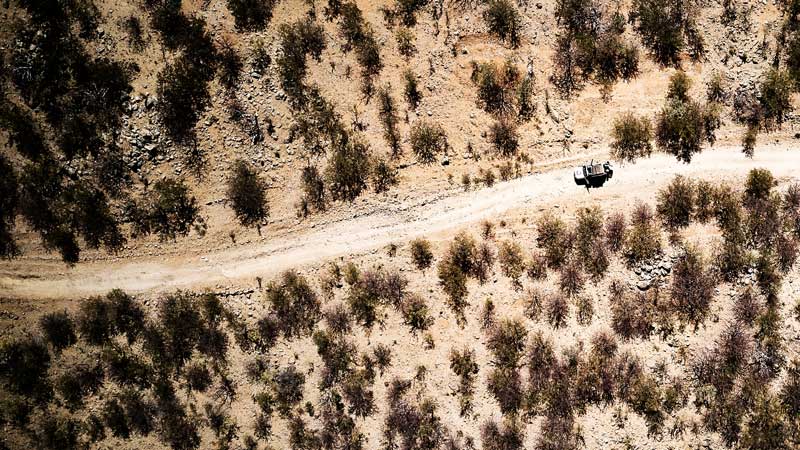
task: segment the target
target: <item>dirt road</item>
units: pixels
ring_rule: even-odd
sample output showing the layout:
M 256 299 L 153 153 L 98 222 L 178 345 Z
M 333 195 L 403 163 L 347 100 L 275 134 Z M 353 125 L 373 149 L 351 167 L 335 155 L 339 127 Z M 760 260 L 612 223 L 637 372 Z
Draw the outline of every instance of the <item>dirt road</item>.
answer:
M 21 260 L 0 263 L 0 295 L 13 298 L 74 298 L 103 293 L 115 288 L 135 292 L 212 287 L 218 284 L 253 283 L 257 275 L 266 279 L 283 270 L 332 259 L 339 256 L 359 254 L 394 243 L 402 243 L 419 236 L 435 236 L 518 209 L 537 210 L 557 206 L 571 213 L 573 203 L 596 202 L 607 203 L 615 199 L 652 198 L 657 190 L 675 174 L 712 179 L 741 178 L 753 167 L 766 167 L 777 177 L 797 177 L 796 171 L 800 166 L 800 147 L 783 146 L 759 148 L 753 160 L 745 158 L 737 148 L 719 148 L 706 150 L 689 165 L 678 163 L 671 157 L 660 155 L 617 169 L 613 180 L 603 188 L 589 192 L 573 184 L 571 169 L 560 169 L 528 176 L 469 192 L 454 191 L 434 201 L 406 202 L 392 205 L 365 215 L 313 228 L 263 244 L 236 247 L 205 254 L 193 253 L 190 247 L 182 256 L 136 257 L 114 262 L 83 262 L 70 269 L 59 263 Z

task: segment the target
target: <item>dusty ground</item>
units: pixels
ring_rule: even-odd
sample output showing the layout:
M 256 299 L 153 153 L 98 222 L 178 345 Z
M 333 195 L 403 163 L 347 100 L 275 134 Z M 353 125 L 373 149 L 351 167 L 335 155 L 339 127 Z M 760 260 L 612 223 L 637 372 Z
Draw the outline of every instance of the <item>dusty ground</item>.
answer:
M 724 147 L 707 150 L 688 165 L 677 162 L 670 156 L 662 155 L 618 168 L 613 179 L 603 188 L 589 191 L 574 185 L 570 168 L 561 168 L 500 183 L 490 188 L 475 188 L 465 192 L 460 186 L 422 196 L 389 199 L 364 211 L 357 210 L 350 216 L 327 221 L 310 220 L 280 234 L 264 236 L 254 242 L 240 239 L 237 244 L 227 243 L 218 247 L 186 248 L 181 242 L 165 245 L 167 252 L 154 255 L 144 254 L 82 262 L 71 268 L 56 260 L 38 260 L 27 258 L 0 264 L 0 284 L 7 296 L 26 298 L 77 297 L 101 294 L 117 287 L 131 293 L 167 291 L 178 288 L 217 289 L 224 287 L 253 288 L 257 277 L 269 278 L 287 269 L 316 266 L 327 260 L 373 253 L 391 244 L 402 245 L 414 238 L 423 236 L 437 240 L 447 240 L 460 229 L 473 227 L 483 219 L 502 220 L 512 223 L 543 210 L 561 210 L 572 212 L 580 204 L 597 204 L 607 211 L 618 209 L 626 211 L 635 199 L 652 201 L 658 189 L 670 181 L 675 174 L 717 181 L 740 179 L 751 167 L 768 168 L 778 179 L 791 179 L 800 165 L 800 150 L 787 144 L 759 148 L 754 159 L 748 159 L 734 147 Z M 277 219 L 289 221 L 291 216 Z M 183 250 L 174 255 L 176 247 Z
M 244 75 L 238 99 L 262 119 L 273 118 L 277 137 L 254 147 L 225 115 L 218 86 L 213 107 L 203 116 L 198 129 L 202 146 L 208 149 L 208 173 L 201 179 L 187 175 L 179 160 L 164 149 L 165 159 L 146 162 L 140 176 L 155 179 L 167 174 L 185 176 L 194 188 L 209 226 L 209 234 L 160 243 L 156 238 L 133 241 L 118 255 L 87 251 L 82 262 L 69 268 L 39 246 L 37 239 L 20 225 L 24 257 L 0 263 L 0 335 L 28 333 L 41 313 L 59 309 L 75 310 L 83 298 L 121 287 L 155 309 L 159 295 L 179 288 L 224 293 L 227 305 L 250 320 L 267 310 L 255 278 L 271 279 L 284 269 L 297 268 L 314 283 L 328 261 L 352 260 L 364 268 L 379 265 L 398 268 L 412 280 L 408 290 L 425 295 L 432 307 L 435 349 L 422 350 L 422 336 L 412 335 L 395 312 L 387 312 L 383 326 L 368 334 L 358 328 L 355 338 L 362 351 L 379 342 L 391 345 L 394 365 L 374 383 L 378 412 L 357 424 L 368 436 L 367 449 L 379 448 L 386 382 L 395 376 L 412 377 L 421 363 L 430 370 L 427 383 L 447 427 L 477 438 L 479 426 L 487 417 L 500 417 L 499 409 L 484 387 L 490 359 L 476 317 L 485 298 L 493 298 L 500 317 L 521 317 L 525 291 L 514 291 L 508 279 L 496 273 L 485 286 L 470 282 L 468 325 L 460 329 L 445 303 L 434 269 L 421 274 L 411 269 L 406 242 L 420 235 L 432 240 L 437 258 L 455 233 L 464 228 L 477 236 L 479 222 L 487 218 L 498 224 L 497 241 L 514 236 L 529 252 L 534 246 L 533 220 L 545 209 L 571 218 L 579 205 L 598 204 L 607 212 L 617 209 L 627 212 L 637 199 L 652 202 L 658 190 L 677 174 L 717 181 L 741 180 L 752 167 L 766 167 L 784 183 L 798 179 L 800 144 L 794 139 L 796 119 L 793 115 L 781 131 L 761 136 L 754 160 L 746 159 L 739 150 L 742 128 L 727 117 L 716 147 L 707 149 L 688 166 L 662 155 L 619 168 L 605 188 L 588 192 L 572 184 L 570 166 L 591 157 L 607 158 L 608 133 L 614 117 L 626 110 L 653 116 L 661 106 L 671 70 L 656 66 L 643 55 L 641 76 L 631 82 L 616 85 L 611 102 L 603 102 L 597 87 L 589 84 L 574 100 L 558 99 L 547 80 L 555 28 L 552 0 L 544 0 L 540 9 L 532 3 L 524 12 L 526 23 L 523 47 L 513 52 L 486 35 L 478 12 L 451 16 L 451 32 L 434 35 L 432 19 L 423 13 L 416 28 L 418 53 L 406 63 L 396 52 L 392 31 L 384 27 L 379 8 L 389 2 L 358 1 L 383 44 L 385 63 L 380 82 L 390 83 L 399 100 L 403 68 L 411 67 L 421 76 L 424 99 L 418 111 L 409 113 L 410 122 L 422 115 L 444 124 L 453 148 L 449 165 L 416 166 L 406 142 L 399 185 L 381 196 L 370 192 L 352 204 L 335 205 L 329 212 L 298 221 L 294 206 L 300 196 L 299 168 L 305 163 L 299 143 L 287 143 L 290 115 L 286 104 L 275 97 L 276 78 Z M 475 104 L 475 89 L 469 79 L 469 61 L 501 60 L 511 57 L 522 69 L 531 60 L 537 76 L 537 118 L 521 127 L 522 149 L 533 161 L 522 178 L 464 192 L 457 182 L 461 175 L 500 163 L 487 154 L 489 144 L 483 136 L 492 119 Z M 701 24 L 710 52 L 702 63 L 683 65 L 695 82 L 693 96 L 702 97 L 710 74 L 722 70 L 732 87 L 755 80 L 768 61 L 758 48 L 764 40 L 773 49 L 778 16 L 774 3 L 757 2 L 750 29 L 726 28 L 719 24 L 719 6 L 706 7 Z M 623 429 L 614 425 L 614 405 L 590 410 L 580 420 L 587 448 L 683 449 L 723 447 L 718 436 L 705 433 L 648 437 L 643 419 L 631 412 Z M 321 63 L 311 65 L 310 80 L 320 85 L 348 122 L 354 105 L 369 126 L 365 134 L 376 154 L 385 152 L 374 101 L 368 104 L 359 97 L 358 77 L 344 78 L 347 64 L 357 71 L 353 54 L 343 54 L 335 42 L 336 24 L 325 23 L 329 44 Z M 260 234 L 237 226 L 224 198 L 224 182 L 230 162 L 241 156 L 264 168 L 262 175 L 270 181 L 271 218 Z M 685 330 L 666 340 L 631 341 L 621 346 L 642 356 L 649 369 L 664 361 L 677 376 L 685 370 L 683 358 L 709 346 L 729 320 L 732 286 L 720 286 L 712 319 L 696 333 Z M 274 51 L 276 25 L 304 15 L 304 1 L 281 1 L 269 31 L 247 35 L 232 34 L 232 20 L 222 0 L 184 2 L 186 10 L 204 16 L 217 37 L 228 37 L 245 56 L 254 38 L 263 38 Z M 573 314 L 567 327 L 556 331 L 543 322 L 525 321 L 528 331 L 542 330 L 562 349 L 589 339 L 596 331 L 609 328 L 607 283 L 614 278 L 628 279 L 633 275 L 617 262 L 593 295 L 596 316 L 590 326 L 578 325 Z M 453 391 L 457 382 L 446 358 L 452 347 L 473 345 L 482 371 L 478 374 L 475 415 L 462 419 Z M 108 44 L 107 53 L 137 62 L 142 69 L 133 95 L 146 96 L 155 91 L 155 77 L 166 59 L 153 41 L 142 54 L 133 53 L 122 44 Z M 786 278 L 781 295 L 788 360 L 800 356 L 800 326 L 790 311 L 800 297 L 800 278 L 797 269 Z M 241 393 L 230 409 L 244 431 L 248 430 L 256 409 L 242 368 L 249 356 L 232 349 L 231 371 Z M 278 365 L 295 364 L 308 372 L 322 365 L 310 338 L 279 344 L 270 358 Z M 127 1 L 109 0 L 100 2 L 108 35 L 119 37 L 118 21 L 138 8 Z M 703 227 L 692 227 L 684 234 L 710 254 L 715 238 Z M 152 112 L 132 113 L 125 130 L 155 128 Z M 286 449 L 287 431 L 284 419 L 275 419 L 270 445 Z M 113 443 L 116 448 L 160 448 L 153 437 Z M 304 400 L 317 401 L 317 373 L 307 381 Z M 538 434 L 539 420 L 527 425 L 526 448 L 531 448 Z M 484 156 L 478 163 L 462 156 L 468 141 Z M 690 422 L 697 419 L 690 404 L 675 416 Z M 386 255 L 389 243 L 400 247 L 396 257 Z M 429 73 L 429 57 L 436 59 L 433 73 Z M 554 113 L 545 114 L 545 97 Z M 342 301 L 341 289 L 332 302 Z M 451 43 L 459 50 L 450 57 Z
M 386 206 L 349 218 L 311 225 L 262 242 L 152 256 L 142 255 L 112 260 L 83 262 L 71 270 L 56 262 L 26 259 L 2 265 L 4 300 L 0 301 L 0 327 L 7 336 L 23 332 L 45 311 L 61 309 L 75 311 L 80 298 L 118 287 L 135 294 L 152 310 L 157 307 L 159 294 L 178 288 L 215 291 L 225 295 L 225 305 L 251 321 L 266 311 L 263 292 L 256 288 L 255 276 L 270 280 L 280 271 L 296 267 L 314 283 L 330 261 L 352 261 L 363 268 L 380 266 L 398 269 L 410 279 L 409 291 L 420 293 L 428 300 L 435 321 L 430 330 L 436 348 L 422 350 L 422 335 L 412 334 L 397 313 L 387 309 L 380 325 L 368 333 L 357 327 L 354 338 L 362 352 L 380 342 L 392 347 L 393 365 L 374 385 L 378 408 L 373 416 L 357 421 L 368 440 L 366 448 L 379 448 L 385 407 L 386 383 L 395 376 L 412 378 L 420 364 L 427 367 L 426 389 L 437 401 L 443 422 L 452 430 L 477 438 L 481 424 L 489 417 L 500 418 L 499 408 L 485 387 L 491 357 L 485 347 L 485 335 L 477 320 L 484 300 L 493 299 L 500 317 L 522 317 L 528 287 L 538 286 L 553 289 L 554 275 L 544 282 L 531 283 L 524 279 L 524 290 L 516 290 L 496 266 L 492 278 L 484 286 L 470 281 L 466 327 L 458 326 L 437 283 L 435 269 L 422 273 L 411 268 L 406 242 L 419 235 L 432 239 L 437 259 L 455 232 L 464 229 L 478 236 L 480 220 L 489 219 L 497 225 L 495 242 L 514 238 L 529 252 L 535 245 L 534 220 L 547 209 L 571 221 L 577 206 L 599 204 L 606 212 L 617 209 L 628 212 L 636 199 L 652 202 L 657 191 L 676 174 L 737 184 L 751 167 L 769 168 L 783 185 L 798 180 L 795 171 L 800 164 L 799 149 L 783 146 L 760 147 L 753 160 L 746 159 L 735 147 L 707 150 L 688 166 L 661 155 L 618 169 L 613 180 L 603 188 L 588 192 L 572 184 L 570 170 L 561 168 L 465 193 L 457 187 L 432 197 L 387 201 Z M 723 445 L 716 435 L 703 432 L 649 436 L 643 419 L 624 406 L 613 404 L 602 408 L 592 407 L 579 420 L 587 448 L 640 448 L 644 449 L 719 448 Z M 666 339 L 657 337 L 620 343 L 620 351 L 629 350 L 642 357 L 648 371 L 660 364 L 666 364 L 671 375 L 686 376 L 686 361 L 710 345 L 729 322 L 735 286 L 720 285 L 710 319 L 698 330 L 684 329 Z M 541 330 L 554 341 L 558 350 L 588 342 L 594 333 L 610 328 L 608 283 L 615 279 L 632 281 L 634 274 L 616 261 L 604 280 L 586 287 L 596 309 L 591 325 L 578 325 L 573 304 L 567 327 L 555 330 L 543 321 L 524 320 L 529 333 Z M 481 370 L 477 378 L 474 413 L 460 417 L 457 397 L 453 393 L 458 381 L 449 368 L 448 355 L 451 348 L 474 347 Z M 281 367 L 291 363 L 310 374 L 306 384 L 304 401 L 317 402 L 318 368 L 323 365 L 310 338 L 279 343 L 270 353 L 270 360 Z M 248 392 L 257 392 L 244 377 L 243 364 L 253 357 L 231 347 L 230 371 L 240 394 L 229 408 L 243 430 L 247 431 L 257 409 Z M 780 296 L 788 360 L 800 358 L 800 325 L 793 317 L 792 309 L 800 296 L 800 274 L 796 270 L 787 276 Z M 700 245 L 708 256 L 716 241 L 714 227 L 693 225 L 683 233 L 687 241 Z M 289 435 L 285 420 L 275 417 L 270 445 L 284 449 Z M 691 403 L 666 421 L 665 431 L 680 421 L 690 425 L 698 419 Z M 539 418 L 526 425 L 526 448 L 532 448 L 538 435 Z M 123 448 L 157 445 L 151 438 L 119 442 Z M 325 306 L 341 301 L 347 289 L 340 289 Z M 400 246 L 396 257 L 388 256 L 386 249 L 391 242 Z M 621 411 L 626 417 L 621 429 L 614 415 Z

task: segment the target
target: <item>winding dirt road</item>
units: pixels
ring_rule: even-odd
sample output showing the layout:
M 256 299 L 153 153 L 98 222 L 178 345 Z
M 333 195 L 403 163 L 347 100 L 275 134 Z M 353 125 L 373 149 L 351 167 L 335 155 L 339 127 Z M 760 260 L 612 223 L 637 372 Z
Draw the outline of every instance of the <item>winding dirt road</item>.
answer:
M 671 157 L 660 155 L 617 169 L 613 180 L 603 188 L 589 192 L 573 184 L 571 169 L 559 169 L 498 184 L 491 188 L 452 193 L 430 202 L 395 204 L 369 214 L 313 228 L 263 244 L 236 247 L 203 254 L 194 252 L 188 247 L 182 256 L 137 257 L 114 261 L 83 262 L 70 269 L 56 262 L 27 261 L 23 258 L 12 263 L 0 261 L 0 296 L 15 298 L 76 298 L 103 293 L 117 287 L 130 292 L 163 291 L 178 288 L 201 288 L 247 280 L 260 276 L 266 279 L 283 270 L 327 260 L 339 256 L 360 254 L 394 243 L 401 243 L 422 235 L 428 236 L 452 230 L 517 209 L 540 209 L 560 204 L 570 211 L 572 202 L 598 202 L 616 199 L 652 198 L 658 188 L 676 174 L 710 179 L 741 178 L 750 168 L 763 167 L 772 171 L 775 176 L 796 178 L 800 163 L 800 147 L 781 147 L 758 148 L 754 160 L 746 159 L 737 147 L 708 149 L 689 165 L 678 163 Z

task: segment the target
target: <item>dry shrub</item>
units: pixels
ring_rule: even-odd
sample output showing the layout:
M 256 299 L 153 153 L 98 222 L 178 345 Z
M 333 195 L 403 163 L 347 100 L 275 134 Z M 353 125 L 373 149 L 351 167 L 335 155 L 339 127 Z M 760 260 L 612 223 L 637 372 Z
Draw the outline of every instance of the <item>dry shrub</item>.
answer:
M 486 386 L 488 391 L 495 399 L 498 403 L 503 414 L 516 414 L 522 405 L 523 393 L 521 380 L 519 371 L 515 368 L 497 367 L 489 373 Z
M 482 448 L 485 450 L 520 450 L 524 448 L 524 425 L 512 418 L 503 422 L 502 426 L 498 425 L 494 420 L 488 420 L 481 426 L 481 434 Z
M 522 321 L 518 319 L 502 319 L 496 326 L 489 330 L 489 333 L 486 346 L 493 353 L 493 360 L 496 365 L 506 368 L 516 368 L 522 355 L 524 349 L 527 332 Z
M 267 287 L 267 300 L 270 304 L 273 312 L 281 319 L 281 330 L 286 337 L 291 337 L 310 334 L 321 315 L 320 308 L 320 302 L 316 294 L 304 277 L 293 271 L 286 271 L 281 275 L 280 280 L 271 282 Z
M 640 202 L 635 206 L 631 220 L 631 226 L 626 236 L 624 250 L 623 252 L 629 265 L 632 266 L 653 259 L 661 253 L 661 240 L 660 231 L 654 221 L 652 210 L 649 205 Z
M 594 313 L 594 306 L 591 297 L 585 295 L 581 295 L 576 299 L 577 315 L 577 320 L 580 325 L 587 326 L 591 324 Z
M 696 329 L 705 319 L 709 312 L 714 293 L 714 289 L 717 283 L 715 275 L 704 261 L 698 249 L 693 247 L 687 247 L 674 266 L 671 293 L 672 302 L 679 318 L 685 322 L 693 324 Z
M 607 218 L 604 232 L 608 248 L 615 253 L 620 251 L 623 247 L 625 240 L 627 225 L 624 213 L 620 211 L 618 211 L 608 216 Z
M 526 265 L 526 275 L 533 281 L 538 281 L 547 278 L 547 258 L 541 253 L 537 251 L 532 254 L 530 259 Z
M 534 321 L 538 321 L 544 307 L 544 305 L 547 299 L 547 294 L 545 290 L 540 287 L 536 286 L 527 291 L 525 299 L 525 307 L 524 311 L 527 318 Z
M 688 226 L 693 215 L 695 207 L 695 188 L 691 181 L 680 175 L 676 175 L 667 187 L 660 191 L 659 190 L 656 211 L 664 224 L 669 230 L 674 230 Z
M 566 325 L 566 322 L 569 316 L 569 305 L 566 298 L 561 293 L 554 293 L 548 297 L 547 302 L 545 305 L 545 312 L 548 322 L 556 329 L 560 328 Z
M 548 213 L 541 216 L 538 220 L 536 225 L 537 231 L 537 243 L 540 248 L 544 249 L 548 264 L 551 268 L 559 268 L 563 264 L 571 250 L 573 241 L 572 237 L 568 231 L 565 223 L 560 219 Z
M 516 289 L 521 288 L 520 278 L 524 269 L 524 258 L 522 248 L 517 242 L 511 241 L 502 241 L 500 245 L 497 258 L 503 274 L 511 279 Z
M 410 242 L 411 258 L 416 268 L 420 270 L 425 270 L 431 266 L 433 259 L 433 254 L 431 250 L 431 246 L 428 240 L 422 238 L 418 238 Z
M 645 339 L 649 337 L 653 329 L 654 316 L 654 312 L 652 307 L 644 296 L 625 293 L 615 297 L 611 304 L 612 322 L 612 328 L 618 335 L 625 339 L 641 338 Z
M 585 277 L 582 270 L 581 265 L 577 259 L 573 257 L 560 268 L 559 279 L 559 286 L 562 292 L 569 297 L 574 297 L 583 290 L 585 282 Z
M 733 309 L 736 321 L 748 326 L 753 324 L 755 320 L 761 313 L 763 307 L 762 300 L 757 292 L 748 284 L 736 297 Z

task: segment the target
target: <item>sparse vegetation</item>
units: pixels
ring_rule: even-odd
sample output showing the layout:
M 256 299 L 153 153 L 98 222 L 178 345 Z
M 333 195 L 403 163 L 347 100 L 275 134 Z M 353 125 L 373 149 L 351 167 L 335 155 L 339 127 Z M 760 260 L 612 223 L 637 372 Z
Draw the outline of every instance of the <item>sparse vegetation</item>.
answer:
M 703 105 L 693 100 L 688 97 L 688 90 L 691 83 L 686 74 L 682 72 L 677 72 L 671 77 L 665 105 L 657 116 L 655 133 L 657 145 L 660 149 L 673 155 L 680 161 L 690 163 L 694 155 L 702 151 L 703 141 L 713 145 L 716 138 L 715 133 L 720 124 L 718 107 L 714 103 Z
M 483 14 L 483 18 L 490 32 L 516 49 L 521 44 L 522 24 L 522 19 L 514 4 L 507 0 L 490 0 L 487 4 L 486 8 Z
M 412 125 L 409 138 L 413 152 L 419 161 L 424 164 L 431 164 L 436 161 L 438 154 L 446 152 L 449 146 L 447 139 L 447 135 L 441 125 L 424 120 L 419 120 Z
M 227 192 L 228 197 L 231 202 L 231 206 L 240 223 L 245 226 L 254 226 L 258 227 L 267 217 L 268 213 L 268 205 L 266 197 L 266 185 L 246 162 L 239 160 L 234 163 L 230 177 L 228 181 Z
M 614 120 L 611 136 L 613 140 L 611 145 L 612 149 L 612 157 L 621 161 L 634 162 L 640 158 L 649 157 L 652 153 L 652 128 L 649 119 L 642 117 L 638 117 L 629 112 Z

